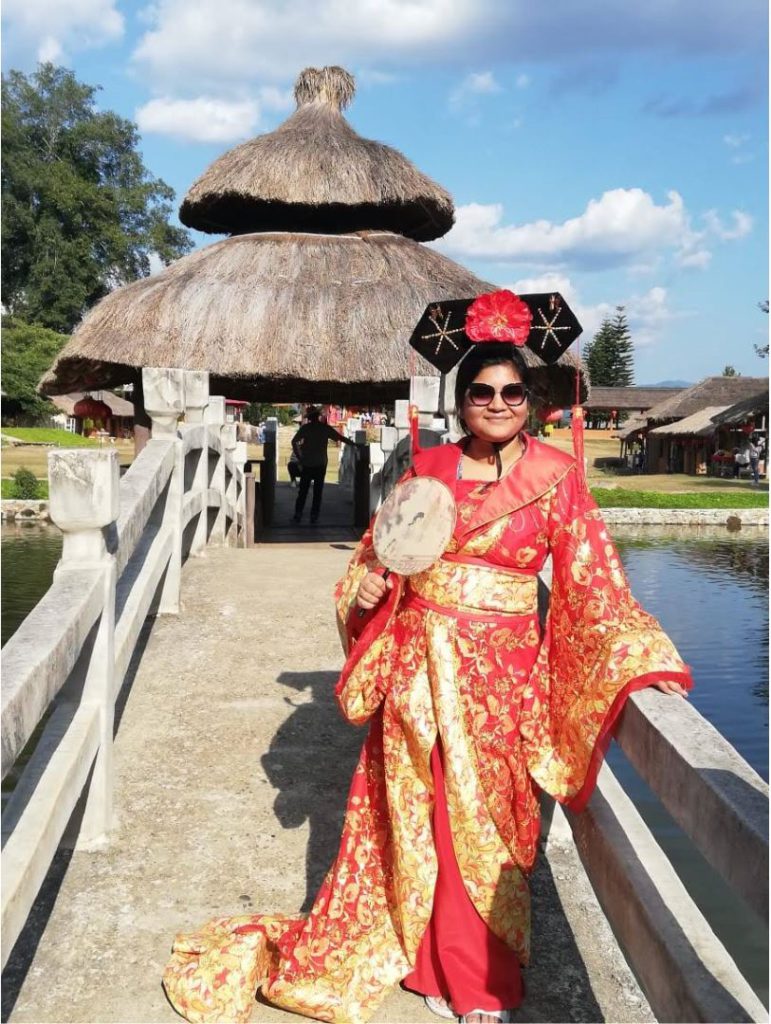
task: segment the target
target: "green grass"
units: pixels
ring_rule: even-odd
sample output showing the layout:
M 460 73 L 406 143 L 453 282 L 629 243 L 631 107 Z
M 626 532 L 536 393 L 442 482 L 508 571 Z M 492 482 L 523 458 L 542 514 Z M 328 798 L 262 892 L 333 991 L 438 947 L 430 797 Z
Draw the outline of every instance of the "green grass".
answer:
M 769 506 L 768 492 L 749 491 L 719 492 L 692 492 L 666 493 L 651 491 L 639 491 L 616 488 L 592 488 L 592 494 L 600 507 L 651 508 L 676 508 L 721 509 L 764 508 Z
M 59 447 L 71 448 L 78 447 L 99 447 L 99 440 L 87 438 L 64 430 L 52 428 L 39 428 L 5 427 L 0 433 L 5 444 L 11 438 L 30 443 L 44 443 Z
M 13 492 L 14 480 L 3 478 L 0 482 L 0 497 L 3 499 L 16 499 Z M 36 500 L 48 500 L 48 481 L 45 479 L 38 479 L 38 496 Z

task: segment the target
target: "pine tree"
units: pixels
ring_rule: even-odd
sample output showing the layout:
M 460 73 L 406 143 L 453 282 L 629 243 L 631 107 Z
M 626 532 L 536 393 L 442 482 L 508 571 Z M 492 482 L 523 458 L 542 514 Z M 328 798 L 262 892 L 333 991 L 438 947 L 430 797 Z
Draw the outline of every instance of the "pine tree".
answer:
M 585 360 L 590 381 L 592 386 L 612 386 L 611 376 L 611 327 L 610 320 L 606 318 L 602 323 L 599 330 L 585 350 Z
M 611 375 L 613 379 L 612 386 L 625 387 L 632 386 L 634 382 L 634 354 L 633 345 L 624 306 L 618 305 L 610 325 L 612 334 L 611 357 Z

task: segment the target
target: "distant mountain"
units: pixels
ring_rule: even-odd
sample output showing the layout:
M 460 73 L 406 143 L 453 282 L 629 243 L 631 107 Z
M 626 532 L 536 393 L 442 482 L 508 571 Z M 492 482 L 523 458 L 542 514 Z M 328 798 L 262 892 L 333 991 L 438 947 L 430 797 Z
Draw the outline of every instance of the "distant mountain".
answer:
M 666 380 L 650 384 L 638 385 L 640 387 L 659 387 L 686 388 L 692 386 L 693 382 L 689 382 L 681 380 Z

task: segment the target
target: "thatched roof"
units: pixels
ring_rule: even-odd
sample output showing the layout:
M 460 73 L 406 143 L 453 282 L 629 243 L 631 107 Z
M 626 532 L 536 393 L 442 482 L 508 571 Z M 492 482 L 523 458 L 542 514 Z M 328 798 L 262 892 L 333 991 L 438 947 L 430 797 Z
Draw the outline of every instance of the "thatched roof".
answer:
M 134 407 L 132 403 L 108 390 L 97 390 L 88 392 L 82 391 L 75 391 L 64 394 L 52 396 L 52 402 L 57 408 L 71 418 L 74 414 L 74 406 L 87 395 L 108 405 L 113 415 L 117 417 L 128 418 L 134 418 Z
M 670 437 L 705 437 L 712 436 L 718 429 L 712 419 L 728 407 L 722 406 L 713 407 L 709 406 L 689 416 L 677 421 L 653 428 L 649 431 L 650 435 Z
M 252 139 L 219 156 L 189 190 L 180 209 L 180 220 L 189 227 L 213 234 L 282 230 L 342 234 L 362 230 L 388 230 L 424 242 L 447 233 L 455 218 L 452 197 L 394 148 L 360 137 L 341 114 L 354 95 L 354 79 L 340 67 L 308 68 L 300 74 L 294 90 L 298 110 L 277 129 Z
M 767 387 L 765 391 L 749 398 L 736 403 L 717 415 L 713 417 L 716 427 L 739 426 L 751 420 L 757 416 L 765 414 L 768 418 L 769 408 L 769 391 Z
M 647 425 L 647 421 L 644 415 L 641 416 L 631 415 L 612 436 L 620 440 L 627 440 L 635 434 L 645 429 Z M 592 400 L 594 397 L 594 389 L 592 389 Z
M 768 390 L 768 377 L 761 378 L 716 376 L 706 378 L 668 399 L 650 408 L 647 413 L 647 420 L 652 423 L 683 419 L 707 407 L 720 407 L 724 409 L 740 401 L 754 397 Z
M 212 392 L 249 400 L 341 402 L 359 404 L 406 397 L 411 374 L 438 374 L 409 347 L 408 340 L 426 305 L 433 301 L 481 294 L 495 287 L 435 251 L 396 234 L 375 232 L 340 236 L 268 233 L 234 236 L 187 255 L 158 274 L 113 291 L 88 313 L 41 384 L 42 392 L 53 395 L 80 387 L 106 387 L 135 380 L 140 366 L 167 366 L 210 371 Z M 535 367 L 534 391 L 549 405 L 569 405 L 575 386 L 573 355 L 567 355 L 548 372 L 535 354 L 524 348 L 527 360 Z
M 683 388 L 661 387 L 613 387 L 593 386 L 591 390 L 591 397 L 586 406 L 588 411 L 597 410 L 638 410 L 642 412 L 667 399 L 675 396 L 681 392 Z

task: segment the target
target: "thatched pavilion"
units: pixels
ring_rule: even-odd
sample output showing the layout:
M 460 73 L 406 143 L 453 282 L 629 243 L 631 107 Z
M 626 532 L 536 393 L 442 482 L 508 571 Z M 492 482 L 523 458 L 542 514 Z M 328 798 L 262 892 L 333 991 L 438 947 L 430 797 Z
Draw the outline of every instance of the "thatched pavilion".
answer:
M 437 374 L 407 346 L 413 327 L 429 301 L 481 294 L 495 287 L 421 243 L 442 236 L 454 222 L 452 197 L 391 147 L 359 137 L 341 113 L 355 93 L 352 76 L 339 67 L 303 70 L 295 86 L 297 109 L 279 128 L 236 147 L 218 158 L 193 185 L 182 203 L 180 217 L 188 227 L 231 236 L 187 255 L 158 274 L 113 291 L 88 313 L 40 386 L 47 395 L 139 381 L 142 366 L 166 366 L 210 371 L 212 392 L 249 400 L 373 404 L 406 397 L 411 374 Z M 527 351 L 536 373 L 535 389 L 545 401 L 564 405 L 574 386 L 573 357 L 563 356 L 556 382 L 565 384 L 565 396 L 554 392 L 555 377 L 542 374 L 542 361 Z

